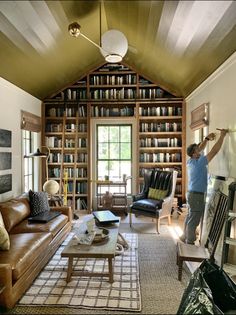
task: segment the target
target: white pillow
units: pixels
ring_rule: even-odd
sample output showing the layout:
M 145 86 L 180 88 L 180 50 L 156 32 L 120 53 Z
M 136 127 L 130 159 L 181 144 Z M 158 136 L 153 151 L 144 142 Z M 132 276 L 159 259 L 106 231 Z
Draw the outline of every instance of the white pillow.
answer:
M 0 250 L 9 250 L 10 248 L 10 241 L 8 233 L 5 228 L 5 227 L 1 213 L 0 214 Z

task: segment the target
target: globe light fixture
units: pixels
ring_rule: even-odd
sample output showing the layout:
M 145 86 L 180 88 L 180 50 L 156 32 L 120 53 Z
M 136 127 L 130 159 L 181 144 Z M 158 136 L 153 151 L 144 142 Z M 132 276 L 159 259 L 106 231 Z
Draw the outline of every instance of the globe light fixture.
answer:
M 70 35 L 77 38 L 81 36 L 87 40 L 99 49 L 101 53 L 104 57 L 107 62 L 114 63 L 122 61 L 123 57 L 126 55 L 128 48 L 128 42 L 124 34 L 121 32 L 117 30 L 113 29 L 106 32 L 102 35 L 101 40 L 101 47 L 81 32 L 81 27 L 79 23 L 75 22 L 72 22 L 68 27 L 68 31 Z
M 101 42 L 101 46 L 100 51 L 105 58 L 106 61 L 112 63 L 120 62 L 126 54 L 128 49 L 128 42 L 124 34 L 118 30 L 112 29 L 113 30 L 109 30 L 102 35 Z

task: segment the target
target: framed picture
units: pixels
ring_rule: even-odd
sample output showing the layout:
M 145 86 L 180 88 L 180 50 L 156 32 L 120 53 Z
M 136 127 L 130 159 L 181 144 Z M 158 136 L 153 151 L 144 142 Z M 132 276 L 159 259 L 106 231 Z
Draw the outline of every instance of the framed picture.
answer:
M 5 175 L 0 175 L 0 194 L 7 192 L 12 190 L 12 174 L 9 174 Z
M 12 139 L 12 132 L 8 130 L 2 129 L 0 129 L 0 147 L 11 147 Z
M 0 152 L 0 170 L 7 170 L 12 168 L 12 153 L 10 152 Z

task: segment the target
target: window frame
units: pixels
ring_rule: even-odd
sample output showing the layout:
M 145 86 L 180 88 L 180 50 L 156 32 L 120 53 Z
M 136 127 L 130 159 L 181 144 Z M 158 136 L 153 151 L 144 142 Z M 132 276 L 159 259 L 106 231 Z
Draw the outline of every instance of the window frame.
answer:
M 133 150 L 133 126 L 131 122 L 123 123 L 123 122 L 118 124 L 116 123 L 108 122 L 106 123 L 97 123 L 96 126 L 96 138 L 95 142 L 96 148 L 96 157 L 97 165 L 99 161 L 107 161 L 109 164 L 109 161 L 117 161 L 119 164 L 119 173 L 117 179 L 117 181 L 122 181 L 123 179 L 123 174 L 121 168 L 121 163 L 125 161 L 130 162 L 130 174 L 125 174 L 132 177 L 132 172 Z M 117 159 L 107 158 L 109 159 L 99 159 L 99 152 L 98 131 L 100 127 L 119 127 L 119 144 L 123 143 L 125 143 L 121 141 L 122 127 L 127 127 L 127 125 L 130 129 L 130 142 L 126 142 L 130 144 L 131 153 L 129 159 L 121 159 L 121 151 L 119 151 L 119 158 Z M 117 192 L 123 192 L 123 187 L 113 187 L 103 186 L 102 189 L 102 193 L 103 193 L 107 190 Z M 132 185 L 131 181 L 127 181 L 127 194 L 130 195 L 132 190 Z M 95 176 L 96 180 L 105 180 L 105 175 L 109 175 L 109 172 L 108 174 L 104 174 L 104 178 L 98 178 L 98 167 L 97 167 Z M 113 143 L 109 140 L 108 138 L 108 143 Z M 95 193 L 98 194 L 98 188 Z M 119 147 L 121 148 L 121 144 Z

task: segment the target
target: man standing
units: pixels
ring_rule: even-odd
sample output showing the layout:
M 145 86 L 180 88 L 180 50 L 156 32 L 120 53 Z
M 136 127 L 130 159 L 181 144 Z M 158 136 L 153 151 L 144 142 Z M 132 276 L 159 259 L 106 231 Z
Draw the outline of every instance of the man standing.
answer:
M 218 140 L 207 155 L 200 154 L 205 149 L 207 142 L 215 139 L 215 133 L 211 133 L 199 144 L 191 144 L 187 149 L 187 154 L 190 158 L 187 163 L 188 177 L 188 189 L 187 193 L 188 213 L 185 219 L 183 235 L 180 238 L 180 240 L 189 244 L 194 244 L 196 237 L 196 229 L 199 224 L 202 217 L 204 213 L 205 203 L 205 196 L 207 189 L 207 165 L 215 156 L 220 150 L 222 146 L 225 136 L 229 130 L 226 129 L 220 129 L 220 136 Z

